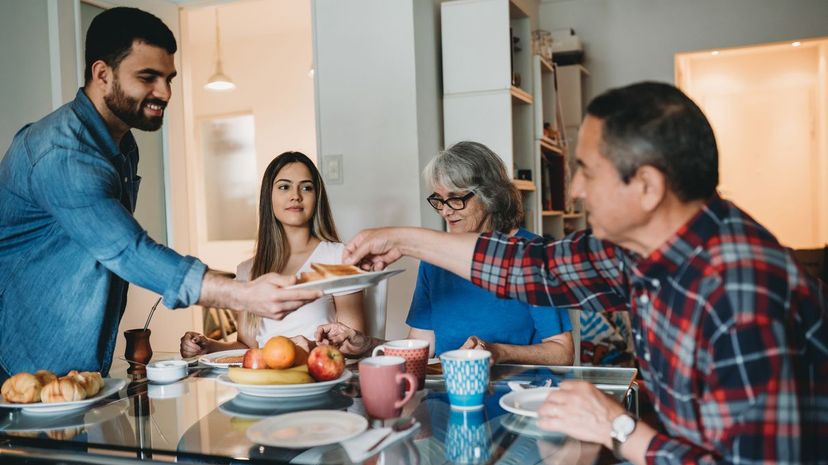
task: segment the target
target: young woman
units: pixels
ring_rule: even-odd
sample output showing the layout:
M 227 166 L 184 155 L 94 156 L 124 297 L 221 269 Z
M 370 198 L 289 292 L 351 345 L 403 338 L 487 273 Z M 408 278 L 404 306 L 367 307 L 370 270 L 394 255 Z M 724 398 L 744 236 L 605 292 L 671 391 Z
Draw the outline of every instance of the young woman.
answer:
M 269 272 L 292 275 L 311 270 L 310 263 L 340 263 L 344 246 L 339 240 L 320 173 L 308 157 L 300 152 L 285 152 L 274 159 L 266 169 L 261 187 L 257 241 L 255 256 L 237 266 L 237 280 L 251 280 Z M 183 358 L 223 350 L 263 346 L 271 336 L 281 335 L 290 337 L 299 345 L 308 350 L 318 326 L 335 322 L 364 330 L 364 317 L 362 311 L 362 291 L 349 294 L 326 296 L 301 307 L 281 320 L 264 319 L 248 313 L 241 313 L 237 342 L 224 342 L 211 339 L 197 332 L 187 332 L 181 339 L 180 350 Z
M 566 310 L 552 307 L 535 307 L 516 300 L 502 299 L 458 276 L 425 262 L 421 262 L 416 286 L 406 322 L 410 328 L 408 337 L 429 341 L 432 355 L 459 348 L 476 348 L 490 350 L 493 362 L 547 365 L 569 365 L 573 363 L 574 352 L 570 321 Z M 426 200 L 445 219 L 449 233 L 477 233 L 495 231 L 526 238 L 536 237 L 520 226 L 523 217 L 521 196 L 513 185 L 499 156 L 482 144 L 474 142 L 459 142 L 438 155 L 424 170 L 424 176 L 433 188 L 433 193 Z M 368 337 L 362 332 L 341 324 L 330 324 L 319 328 L 316 339 L 338 346 L 347 355 L 355 356 L 366 352 L 383 341 Z

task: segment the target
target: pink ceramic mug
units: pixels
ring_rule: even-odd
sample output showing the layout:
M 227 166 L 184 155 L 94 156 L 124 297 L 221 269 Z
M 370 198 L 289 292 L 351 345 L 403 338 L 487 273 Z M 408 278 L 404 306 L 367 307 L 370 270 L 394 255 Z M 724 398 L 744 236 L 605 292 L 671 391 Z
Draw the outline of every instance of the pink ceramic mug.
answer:
M 380 356 L 366 358 L 359 362 L 359 381 L 362 398 L 365 409 L 369 416 L 378 419 L 388 419 L 400 417 L 403 405 L 410 401 L 416 391 L 417 381 L 414 375 L 405 372 L 405 358 L 391 356 Z M 403 381 L 407 381 L 408 389 L 403 390 Z
M 428 341 L 416 339 L 405 339 L 399 340 L 389 341 L 373 349 L 372 356 L 376 356 L 381 353 L 388 356 L 396 356 L 404 358 L 406 361 L 405 367 L 407 372 L 413 374 L 417 379 L 417 389 L 423 389 L 425 384 L 426 369 L 429 355 L 429 345 Z

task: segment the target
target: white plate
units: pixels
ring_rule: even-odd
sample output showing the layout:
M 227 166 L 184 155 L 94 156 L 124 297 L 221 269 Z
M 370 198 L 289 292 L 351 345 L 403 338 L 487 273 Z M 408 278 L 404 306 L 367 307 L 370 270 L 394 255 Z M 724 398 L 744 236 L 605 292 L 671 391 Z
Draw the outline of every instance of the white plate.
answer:
M 242 363 L 221 363 L 214 361 L 222 357 L 235 356 L 242 356 L 246 353 L 248 349 L 235 349 L 225 351 L 210 353 L 199 358 L 198 361 L 202 364 L 213 368 L 226 369 L 232 366 L 242 366 Z
M 376 285 L 383 280 L 400 273 L 404 270 L 388 270 L 376 272 L 366 272 L 358 274 L 331 278 L 309 282 L 288 287 L 287 289 L 316 289 L 321 290 L 326 294 L 335 294 L 353 292 L 367 288 Z
M 311 410 L 284 414 L 262 420 L 249 428 L 246 433 L 248 439 L 255 443 L 268 446 L 287 448 L 307 448 L 341 442 L 356 436 L 367 429 L 368 423 L 364 417 L 353 413 L 331 410 Z
M 499 403 L 502 408 L 507 411 L 519 415 L 527 416 L 536 418 L 538 414 L 537 412 L 551 391 L 559 389 L 555 387 L 545 387 L 543 388 L 537 388 L 514 391 L 501 397 Z
M 23 412 L 30 414 L 54 414 L 84 408 L 119 391 L 127 383 L 122 379 L 104 378 L 104 388 L 97 395 L 83 400 L 67 402 L 43 403 L 21 404 L 7 402 L 4 400 L 0 400 L 0 407 L 7 408 L 21 408 Z
M 347 368 L 338 379 L 320 382 L 299 384 L 263 385 L 240 384 L 232 381 L 227 374 L 220 375 L 216 378 L 219 383 L 236 388 L 242 393 L 252 396 L 265 397 L 294 397 L 307 396 L 324 393 L 331 389 L 336 385 L 346 381 L 353 375 Z

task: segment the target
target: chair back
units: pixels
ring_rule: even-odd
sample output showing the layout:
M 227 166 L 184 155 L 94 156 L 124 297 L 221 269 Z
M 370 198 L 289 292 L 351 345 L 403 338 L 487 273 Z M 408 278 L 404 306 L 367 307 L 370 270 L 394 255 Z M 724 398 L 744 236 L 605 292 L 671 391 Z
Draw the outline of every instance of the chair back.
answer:
M 569 309 L 568 311 L 571 322 L 572 329 L 571 331 L 574 351 L 573 366 L 580 366 L 581 346 L 581 330 L 580 319 L 581 311 L 577 309 Z
M 367 288 L 363 298 L 363 305 L 366 327 L 366 334 L 373 337 L 384 339 L 386 327 L 386 312 L 388 287 L 388 280 L 383 280 L 378 285 Z

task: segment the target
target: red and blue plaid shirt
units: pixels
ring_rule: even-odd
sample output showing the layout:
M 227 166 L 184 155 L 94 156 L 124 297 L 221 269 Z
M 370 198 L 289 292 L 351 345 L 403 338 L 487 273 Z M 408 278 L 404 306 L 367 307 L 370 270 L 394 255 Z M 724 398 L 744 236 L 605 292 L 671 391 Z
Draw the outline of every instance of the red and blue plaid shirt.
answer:
M 665 244 L 646 258 L 597 239 L 586 232 L 575 233 L 557 242 L 529 241 L 498 234 L 483 234 L 477 242 L 471 272 L 472 282 L 498 294 L 538 305 L 570 306 L 593 311 L 631 310 L 639 364 L 650 396 L 665 430 L 651 441 L 646 457 L 649 464 L 686 463 L 828 463 L 828 331 L 826 294 L 817 281 L 806 276 L 776 239 L 743 211 L 716 196 Z

